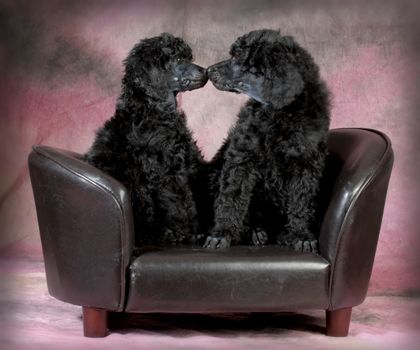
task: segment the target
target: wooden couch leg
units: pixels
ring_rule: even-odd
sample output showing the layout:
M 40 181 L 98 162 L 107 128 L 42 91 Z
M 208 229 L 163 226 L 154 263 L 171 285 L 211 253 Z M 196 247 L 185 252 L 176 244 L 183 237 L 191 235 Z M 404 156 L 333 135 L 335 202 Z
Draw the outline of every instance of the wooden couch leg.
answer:
M 83 306 L 83 319 L 84 337 L 105 337 L 107 333 L 107 310 Z
M 339 337 L 346 337 L 348 334 L 351 316 L 352 308 L 348 307 L 349 308 L 345 308 L 334 310 L 326 310 L 326 335 L 330 336 Z

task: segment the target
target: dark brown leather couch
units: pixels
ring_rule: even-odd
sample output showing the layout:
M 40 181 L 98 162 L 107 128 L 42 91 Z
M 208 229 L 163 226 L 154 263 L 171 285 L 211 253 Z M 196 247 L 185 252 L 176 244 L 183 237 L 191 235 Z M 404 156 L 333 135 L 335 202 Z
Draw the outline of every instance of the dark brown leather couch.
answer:
M 393 161 L 393 154 L 390 141 L 384 134 L 373 129 L 332 129 L 329 139 L 329 155 L 323 197 L 326 204 L 320 235 L 320 254 L 293 252 L 276 246 L 262 247 L 233 247 L 226 251 L 214 251 L 196 247 L 179 247 L 144 251 L 133 255 L 133 221 L 129 195 L 123 185 L 103 172 L 81 161 L 81 155 L 72 152 L 44 146 L 35 146 L 28 159 L 39 224 L 49 293 L 61 301 L 83 306 L 85 336 L 106 336 L 108 311 L 146 313 L 153 312 L 176 313 L 255 312 L 273 312 L 303 309 L 326 309 L 327 335 L 345 336 L 348 332 L 352 307 L 362 303 L 366 295 L 376 249 L 386 194 Z

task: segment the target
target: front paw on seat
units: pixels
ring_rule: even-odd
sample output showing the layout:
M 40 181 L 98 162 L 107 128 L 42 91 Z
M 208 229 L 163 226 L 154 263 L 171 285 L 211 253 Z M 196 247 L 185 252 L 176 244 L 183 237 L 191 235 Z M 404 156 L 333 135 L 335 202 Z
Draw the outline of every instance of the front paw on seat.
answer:
M 319 252 L 318 247 L 318 240 L 306 240 L 296 239 L 291 241 L 287 240 L 282 240 L 278 241 L 278 244 L 292 249 L 296 251 L 317 253 Z
M 162 235 L 162 239 L 165 243 L 169 244 L 173 244 L 173 245 L 181 243 L 185 238 L 185 235 L 178 232 L 173 229 L 167 228 L 165 228 Z
M 221 235 L 217 235 L 211 234 L 213 235 L 208 236 L 203 246 L 204 248 L 213 249 L 225 249 L 230 247 L 231 243 L 231 239 L 230 235 L 225 235 L 227 236 Z
M 310 252 L 314 253 L 318 253 L 318 241 L 316 240 L 298 240 L 294 245 L 294 249 L 297 251 Z
M 268 236 L 266 232 L 263 229 L 257 228 L 256 229 L 252 231 L 251 240 L 254 245 L 259 246 L 265 245 L 268 240 Z

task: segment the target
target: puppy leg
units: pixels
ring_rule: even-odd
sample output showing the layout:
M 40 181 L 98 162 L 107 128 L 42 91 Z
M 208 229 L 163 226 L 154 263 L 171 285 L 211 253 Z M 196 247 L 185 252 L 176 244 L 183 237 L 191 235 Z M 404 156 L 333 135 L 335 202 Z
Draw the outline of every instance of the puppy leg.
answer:
M 195 240 L 195 236 L 198 232 L 198 225 L 196 205 L 193 199 L 193 195 L 187 183 L 178 183 L 173 180 L 167 180 L 166 186 L 162 185 L 159 192 L 158 197 L 159 208 L 161 212 L 161 224 L 163 229 L 162 236 L 163 243 L 177 244 L 188 241 Z
M 295 250 L 300 251 L 318 252 L 318 242 L 316 236 L 310 229 L 314 220 L 314 200 L 318 187 L 318 182 L 316 177 L 312 175 L 309 171 L 302 169 L 299 176 L 291 177 L 284 185 L 283 189 L 285 197 L 285 203 L 284 203 L 286 218 L 285 232 L 281 234 L 277 237 L 278 244 L 290 247 Z
M 157 210 L 156 203 L 154 199 L 153 191 L 142 183 L 135 183 L 134 180 L 132 184 L 127 184 L 131 198 L 133 213 L 135 233 L 135 246 L 139 248 L 145 245 L 154 244 L 156 243 L 156 218 Z
M 266 244 L 268 240 L 268 236 L 266 232 L 261 228 L 256 228 L 252 230 L 251 239 L 252 243 L 257 246 L 265 245 Z
M 221 173 L 219 188 L 219 192 L 215 201 L 215 224 L 210 236 L 207 237 L 204 247 L 216 249 L 219 248 L 228 248 L 232 241 L 239 242 L 244 229 L 244 221 L 247 214 L 252 194 L 257 178 L 253 168 L 244 164 L 239 164 L 225 163 Z

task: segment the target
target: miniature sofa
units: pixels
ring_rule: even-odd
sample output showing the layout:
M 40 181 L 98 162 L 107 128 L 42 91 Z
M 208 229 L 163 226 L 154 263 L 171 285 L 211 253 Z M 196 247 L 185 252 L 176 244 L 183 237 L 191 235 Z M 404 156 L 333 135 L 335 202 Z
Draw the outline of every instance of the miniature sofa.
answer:
M 352 307 L 362 304 L 366 296 L 375 254 L 389 179 L 393 163 L 393 153 L 390 141 L 382 132 L 366 129 L 348 128 L 331 130 L 328 144 L 329 152 L 323 197 L 325 207 L 319 240 L 320 253 L 296 252 L 276 246 L 257 247 L 247 246 L 234 246 L 227 250 L 209 250 L 199 247 L 173 247 L 145 250 L 133 255 L 134 231 L 130 198 L 124 186 L 113 178 L 81 160 L 81 154 L 39 145 L 34 146 L 29 158 L 29 166 L 42 244 L 49 293 L 59 300 L 83 307 L 84 335 L 90 337 L 104 337 L 107 333 L 107 312 L 152 313 L 277 312 L 304 309 L 326 309 L 326 334 L 332 336 L 347 336 L 349 327 Z

